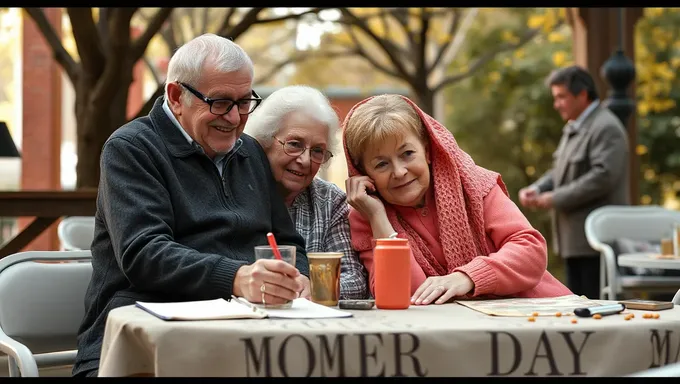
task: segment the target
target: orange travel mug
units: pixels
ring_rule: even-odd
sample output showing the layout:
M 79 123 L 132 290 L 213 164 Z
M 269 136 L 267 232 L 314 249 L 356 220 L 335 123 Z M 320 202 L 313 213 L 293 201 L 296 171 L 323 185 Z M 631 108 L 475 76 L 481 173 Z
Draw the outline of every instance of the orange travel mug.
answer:
M 375 303 L 377 308 L 382 309 L 407 309 L 410 305 L 411 278 L 410 275 L 410 248 L 407 239 L 395 238 L 376 239 L 376 246 L 374 250 L 375 297 Z

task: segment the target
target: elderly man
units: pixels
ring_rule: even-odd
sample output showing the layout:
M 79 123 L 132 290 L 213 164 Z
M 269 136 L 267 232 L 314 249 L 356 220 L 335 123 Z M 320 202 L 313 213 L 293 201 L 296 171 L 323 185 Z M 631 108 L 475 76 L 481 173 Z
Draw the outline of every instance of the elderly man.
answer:
M 247 54 L 230 40 L 214 35 L 206 34 L 193 39 L 177 50 L 170 60 L 164 96 L 158 99 L 148 116 L 133 120 L 115 131 L 103 147 L 92 253 L 93 274 L 85 299 L 85 316 L 78 335 L 78 352 L 73 370 L 73 376 L 97 376 L 106 319 L 110 310 L 140 301 L 160 302 L 198 300 L 241 296 L 252 302 L 279 304 L 301 296 L 309 297 L 308 267 L 304 241 L 297 233 L 274 181 L 266 154 L 253 138 L 242 134 L 248 116 L 262 101 L 252 89 L 253 65 Z M 294 245 L 297 249 L 296 267 L 277 260 L 254 260 L 254 246 L 267 244 L 266 235 L 272 231 L 280 244 Z
M 519 193 L 520 202 L 523 206 L 554 210 L 553 225 L 555 251 L 565 259 L 567 286 L 576 294 L 599 299 L 600 260 L 598 253 L 590 247 L 586 239 L 584 226 L 587 215 L 598 207 L 609 205 L 629 205 L 628 187 L 628 144 L 625 129 L 617 117 L 608 109 L 600 104 L 594 81 L 587 71 L 577 66 L 571 66 L 553 72 L 547 81 L 554 99 L 554 107 L 567 123 L 554 157 L 554 168 L 547 172 L 531 186 L 522 189 Z

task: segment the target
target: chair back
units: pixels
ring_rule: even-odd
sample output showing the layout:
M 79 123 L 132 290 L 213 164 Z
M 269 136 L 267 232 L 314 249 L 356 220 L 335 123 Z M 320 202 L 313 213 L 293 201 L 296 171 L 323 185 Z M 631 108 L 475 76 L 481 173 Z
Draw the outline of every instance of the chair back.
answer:
M 612 205 L 598 208 L 589 214 L 585 223 L 585 230 L 588 241 L 593 248 L 600 249 L 596 246 L 605 243 L 612 244 L 617 238 L 627 238 L 642 241 L 660 241 L 662 237 L 670 235 L 674 223 L 680 223 L 680 212 L 667 209 L 660 206 L 618 206 Z
M 26 345 L 34 354 L 76 349 L 76 341 L 78 330 L 84 316 L 84 297 L 92 275 L 91 255 L 90 251 L 33 251 L 14 254 L 0 260 L 0 330 L 10 337 Z
M 80 250 L 89 250 L 94 237 L 95 218 L 92 216 L 71 216 L 63 219 L 58 226 L 58 236 L 65 251 Z

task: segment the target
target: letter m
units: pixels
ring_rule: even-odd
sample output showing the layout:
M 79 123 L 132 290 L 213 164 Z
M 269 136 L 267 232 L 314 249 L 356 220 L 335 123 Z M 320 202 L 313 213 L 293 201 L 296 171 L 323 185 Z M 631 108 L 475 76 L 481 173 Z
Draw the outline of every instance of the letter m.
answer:
M 260 347 L 258 352 L 252 338 L 243 338 L 240 340 L 244 342 L 245 350 L 245 355 L 247 374 L 248 377 L 261 376 L 262 369 L 264 364 L 264 377 L 272 377 L 271 368 L 271 350 L 270 346 L 273 336 L 264 336 L 261 341 Z M 251 374 L 251 359 L 253 368 L 254 374 Z
M 649 368 L 659 367 L 662 365 L 668 364 L 670 360 L 670 336 L 672 332 L 671 330 L 666 330 L 664 338 L 660 338 L 658 330 L 654 329 L 651 332 L 650 341 L 652 349 L 652 360 L 651 364 Z

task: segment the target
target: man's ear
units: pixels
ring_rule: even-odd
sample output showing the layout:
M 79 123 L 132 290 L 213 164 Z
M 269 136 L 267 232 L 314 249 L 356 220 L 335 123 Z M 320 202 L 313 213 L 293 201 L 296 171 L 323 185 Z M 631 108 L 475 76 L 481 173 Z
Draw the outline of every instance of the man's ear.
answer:
M 181 96 L 182 92 L 181 85 L 176 82 L 171 82 L 166 85 L 168 104 L 171 110 L 176 114 L 180 114 Z
M 586 90 L 584 89 L 576 95 L 576 97 L 582 104 L 586 106 L 591 103 L 590 102 L 588 99 L 588 94 Z

